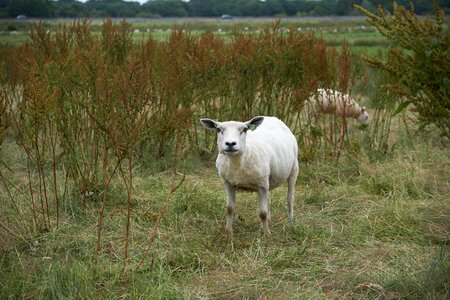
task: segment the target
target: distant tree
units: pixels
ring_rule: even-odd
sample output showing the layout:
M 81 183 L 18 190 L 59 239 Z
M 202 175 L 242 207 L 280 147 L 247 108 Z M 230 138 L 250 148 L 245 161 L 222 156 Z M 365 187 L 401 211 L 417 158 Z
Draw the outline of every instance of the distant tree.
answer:
M 93 16 L 107 16 L 106 9 L 107 4 L 108 6 L 109 1 L 97 0 L 88 0 L 84 5 L 86 6 Z
M 158 1 L 149 1 L 143 4 L 141 8 L 141 11 L 155 15 L 158 15 L 164 17 L 184 17 L 188 16 L 188 4 L 180 0 L 160 0 Z
M 9 3 L 8 13 L 10 17 L 15 17 L 21 14 L 27 15 L 29 17 L 52 17 L 54 14 L 52 3 L 48 0 L 14 0 Z
M 82 3 L 78 1 L 74 0 L 61 0 L 53 2 L 53 3 L 55 14 L 55 16 L 60 17 L 83 17 L 90 16 L 90 12 L 86 6 Z
M 267 0 L 264 2 L 263 9 L 263 15 L 266 16 L 272 16 L 276 15 L 285 14 L 285 12 L 279 0 Z
M 303 1 L 289 1 L 289 5 L 291 8 L 291 9 L 295 11 L 294 15 L 306 15 L 314 9 L 315 5 L 319 2 L 315 1 L 305 1 L 301 0 Z M 335 0 L 324 0 L 327 1 L 332 1 L 334 7 L 334 4 Z
M 338 15 L 350 15 L 353 10 L 354 6 L 352 5 L 357 4 L 361 4 L 362 0 L 338 0 L 336 4 L 335 10 L 335 14 Z
M 126 17 L 147 16 L 180 17 L 190 16 L 195 17 L 215 17 L 225 14 L 237 16 L 263 16 L 326 15 L 352 15 L 360 12 L 354 9 L 353 4 L 357 4 L 371 12 L 375 12 L 377 6 L 381 4 L 384 10 L 392 12 L 394 0 L 219 0 L 149 0 L 142 5 L 136 0 L 134 2 L 122 0 L 89 0 L 84 3 L 79 0 L 0 0 L 0 17 L 15 17 L 21 13 L 31 17 Z M 397 4 L 409 7 L 409 3 L 413 2 L 415 14 L 425 15 L 432 11 L 432 0 L 397 0 Z M 445 12 L 450 12 L 450 0 L 438 0 Z
M 295 1 L 285 0 L 280 0 L 279 2 L 282 7 L 283 10 L 286 15 L 291 16 L 296 14 L 298 12 L 295 10 L 295 6 L 292 3 Z
M 96 16 L 105 17 L 107 16 L 112 17 L 133 17 L 137 15 L 140 10 L 140 6 L 139 2 L 129 2 L 121 0 L 88 0 L 85 4 L 89 11 L 91 12 L 92 16 Z
M 194 16 L 204 17 L 209 16 L 217 16 L 218 14 L 215 9 L 217 1 L 213 0 L 191 0 L 189 1 L 189 5 L 191 8 L 193 17 Z M 227 1 L 229 0 L 225 0 L 223 1 Z
M 10 0 L 0 0 L 0 18 L 4 17 L 8 17 L 9 16 L 8 11 L 9 6 L 10 2 Z
M 216 3 L 214 9 L 213 9 L 215 16 L 219 16 L 225 14 L 227 14 L 237 16 L 246 15 L 243 12 L 249 4 L 254 2 L 254 0 L 228 0 L 226 1 L 216 1 Z
M 242 0 L 237 3 L 238 5 L 236 10 L 239 12 L 237 12 L 231 13 L 235 15 L 252 16 L 262 16 L 263 14 L 263 4 L 261 1 L 257 0 Z
M 139 2 L 119 2 L 108 5 L 106 8 L 106 11 L 108 15 L 108 16 L 115 17 L 132 17 L 136 16 L 139 12 L 140 8 L 140 6 Z

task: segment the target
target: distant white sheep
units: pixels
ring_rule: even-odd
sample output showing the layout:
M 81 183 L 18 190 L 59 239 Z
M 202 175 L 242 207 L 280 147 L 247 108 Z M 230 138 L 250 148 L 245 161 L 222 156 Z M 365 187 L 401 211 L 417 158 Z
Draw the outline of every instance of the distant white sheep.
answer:
M 235 189 L 243 189 L 257 191 L 259 198 L 259 213 L 265 234 L 270 235 L 268 222 L 270 217 L 269 212 L 269 191 L 277 187 L 285 181 L 288 181 L 287 205 L 289 218 L 293 218 L 294 200 L 294 191 L 299 169 L 298 158 L 298 145 L 295 137 L 287 126 L 280 120 L 274 117 L 266 117 L 258 116 L 244 123 L 235 121 L 217 122 L 210 119 L 201 119 L 200 121 L 205 128 L 212 130 L 216 130 L 218 135 L 217 140 L 219 153 L 216 162 L 219 175 L 223 180 L 226 193 L 227 207 L 227 217 L 225 230 L 231 234 L 235 207 Z
M 353 118 L 357 119 L 360 123 L 364 124 L 368 124 L 369 120 L 369 115 L 365 107 L 360 107 L 350 95 L 341 93 L 341 92 L 329 89 L 318 89 L 316 93 L 310 97 L 310 101 L 315 111 L 319 111 L 325 114 L 335 114 L 338 116 L 348 118 Z

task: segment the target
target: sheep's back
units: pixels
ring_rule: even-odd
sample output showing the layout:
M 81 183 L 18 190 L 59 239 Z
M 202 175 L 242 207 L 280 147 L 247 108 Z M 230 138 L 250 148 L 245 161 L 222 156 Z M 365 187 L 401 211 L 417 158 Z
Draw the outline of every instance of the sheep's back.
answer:
M 262 163 L 267 163 L 270 171 L 269 182 L 270 180 L 270 189 L 277 187 L 288 178 L 297 159 L 298 150 L 297 141 L 291 131 L 282 121 L 275 117 L 265 117 L 263 123 L 254 131 L 249 133 L 247 137 L 247 145 L 248 147 L 264 153 L 261 157 L 266 157 L 267 161 Z
M 310 97 L 310 101 L 315 104 L 316 108 L 323 113 L 329 114 L 334 113 L 339 116 L 357 117 L 360 112 L 360 107 L 353 98 L 346 94 L 344 94 L 338 91 L 325 89 L 318 89 L 318 94 Z

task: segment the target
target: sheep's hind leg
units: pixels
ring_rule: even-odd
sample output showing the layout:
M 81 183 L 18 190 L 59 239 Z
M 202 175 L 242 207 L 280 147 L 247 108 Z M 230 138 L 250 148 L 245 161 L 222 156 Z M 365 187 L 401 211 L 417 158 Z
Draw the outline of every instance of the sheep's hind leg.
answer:
M 232 226 L 234 216 L 235 204 L 235 187 L 229 183 L 230 182 L 224 180 L 224 184 L 227 198 L 227 215 L 225 231 L 229 234 L 232 234 L 233 231 Z
M 260 209 L 259 215 L 261 219 L 263 228 L 266 235 L 271 235 L 268 223 L 269 219 L 269 208 L 268 210 L 269 202 L 269 192 L 267 188 L 259 188 L 258 192 L 259 200 L 259 211 Z
M 294 198 L 295 186 L 297 178 L 299 171 L 299 165 L 297 160 L 296 159 L 294 166 L 288 179 L 288 187 L 287 202 L 288 216 L 291 220 L 293 218 L 294 208 L 294 203 L 295 199 Z

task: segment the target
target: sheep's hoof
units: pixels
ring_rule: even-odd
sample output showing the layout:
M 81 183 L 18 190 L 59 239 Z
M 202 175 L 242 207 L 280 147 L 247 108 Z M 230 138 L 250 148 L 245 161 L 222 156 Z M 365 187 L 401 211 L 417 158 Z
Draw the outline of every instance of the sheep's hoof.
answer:
M 271 232 L 268 226 L 266 226 L 262 225 L 262 228 L 264 232 L 264 235 L 268 237 L 269 236 L 271 236 Z
M 233 231 L 232 228 L 230 228 L 226 227 L 225 230 L 225 234 L 229 236 L 232 236 L 233 235 Z
M 288 218 L 284 226 L 286 229 L 286 227 L 289 228 L 295 227 L 296 223 L 297 224 L 295 219 L 293 218 Z

